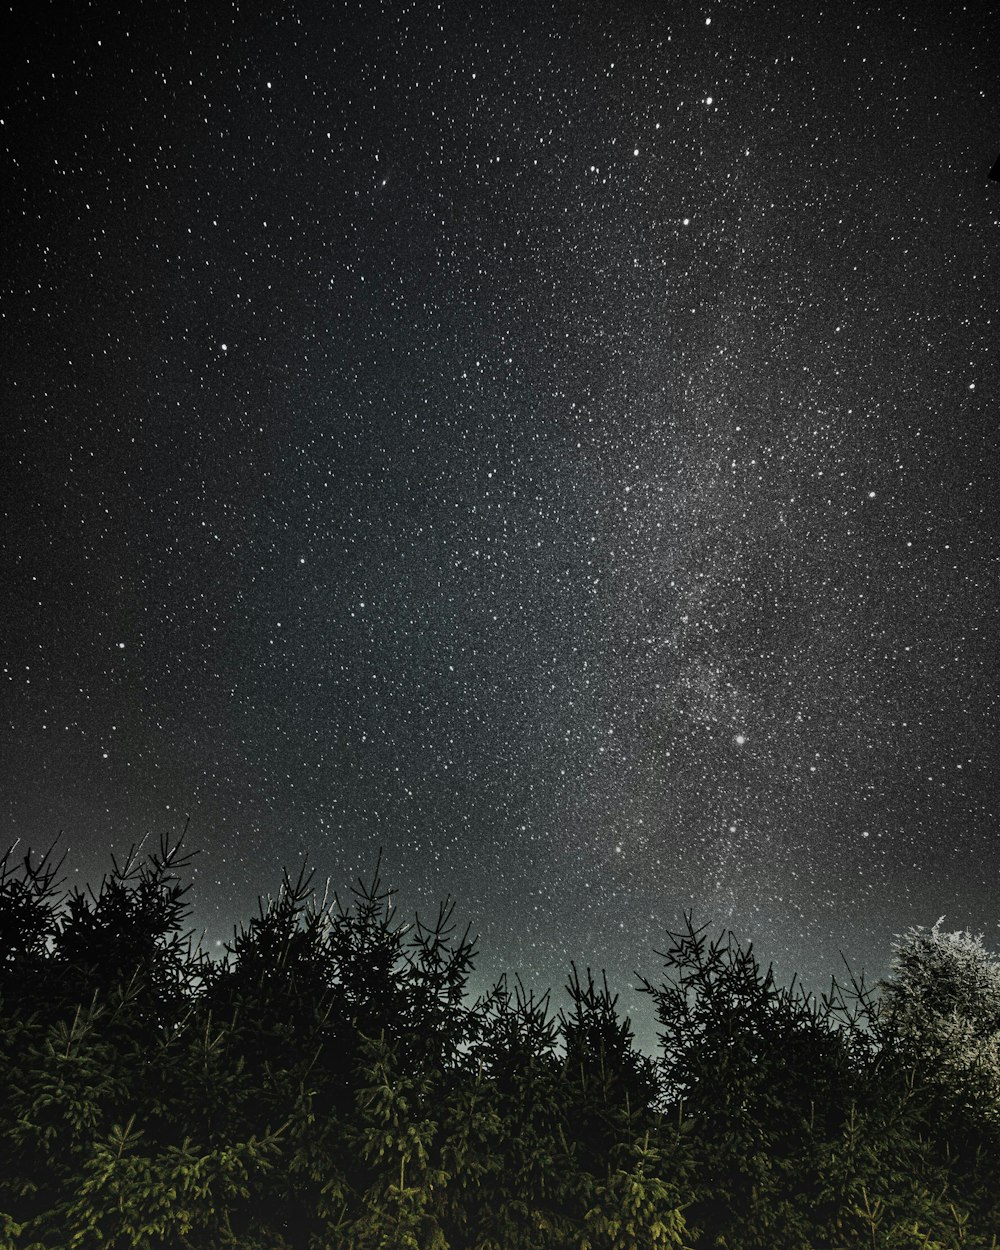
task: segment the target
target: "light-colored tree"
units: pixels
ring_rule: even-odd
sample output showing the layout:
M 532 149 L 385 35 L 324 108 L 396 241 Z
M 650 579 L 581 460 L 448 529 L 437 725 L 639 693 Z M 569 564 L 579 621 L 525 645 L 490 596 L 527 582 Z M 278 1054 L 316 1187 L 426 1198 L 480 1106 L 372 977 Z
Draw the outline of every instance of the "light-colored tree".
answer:
M 942 931 L 943 916 L 932 928 L 914 927 L 895 942 L 891 976 L 883 985 L 884 1018 L 895 1041 L 910 1052 L 932 1082 L 957 1100 L 958 1104 L 1000 1125 L 1000 957 L 985 947 L 982 936 L 965 931 Z

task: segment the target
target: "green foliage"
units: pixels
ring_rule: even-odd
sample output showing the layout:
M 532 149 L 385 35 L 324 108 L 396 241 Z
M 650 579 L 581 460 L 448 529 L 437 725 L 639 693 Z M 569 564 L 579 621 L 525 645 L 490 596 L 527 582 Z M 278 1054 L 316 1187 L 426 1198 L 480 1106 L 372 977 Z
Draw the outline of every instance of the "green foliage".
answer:
M 689 1231 L 684 1212 L 684 1203 L 676 1183 L 661 1179 L 670 1172 L 667 1160 L 652 1146 L 647 1133 L 643 1143 L 629 1150 L 626 1164 L 609 1171 L 606 1179 L 593 1185 L 593 1205 L 584 1217 L 586 1235 L 579 1250 L 628 1250 L 640 1246 L 655 1250 L 688 1250 Z
M 251 1186 L 272 1167 L 279 1145 L 277 1134 L 203 1152 L 186 1139 L 178 1146 L 170 1146 L 151 1154 L 143 1150 L 143 1134 L 131 1119 L 127 1125 L 114 1125 L 106 1137 L 93 1142 L 71 1199 L 56 1210 L 55 1231 L 61 1229 L 66 1249 L 184 1245 L 194 1238 L 217 1247 L 253 1244 L 234 1233 L 229 1216 L 231 1208 L 248 1199 Z
M 690 924 L 668 938 L 662 978 L 644 985 L 656 1005 L 661 1037 L 656 1060 L 641 1054 L 605 980 L 571 969 L 567 1007 L 553 1015 L 548 998 L 504 979 L 473 1002 L 467 988 L 476 948 L 447 901 L 430 922 L 400 923 L 379 875 L 354 887 L 348 901 L 317 899 L 308 872 L 288 876 L 213 964 L 189 940 L 182 846 L 164 842 L 143 860 L 135 850 L 91 893 L 61 891 L 52 857 L 0 858 L 0 1250 L 822 1250 L 1000 1250 L 1000 1093 L 996 1073 L 1000 1002 L 995 959 L 970 935 L 915 931 L 898 946 L 894 977 L 877 995 L 853 981 L 818 999 L 777 982 L 731 934 L 713 940 Z
M 358 1071 L 359 1082 L 355 1137 L 360 1156 L 366 1166 L 361 1201 L 361 1213 L 350 1230 L 350 1244 L 358 1250 L 423 1250 L 447 1250 L 447 1243 L 434 1213 L 435 1191 L 447 1185 L 448 1173 L 436 1165 L 433 1157 L 437 1125 L 428 1115 L 434 1105 L 432 1076 L 426 1071 L 411 1076 L 400 1071 L 392 1045 L 382 1034 L 377 1040 L 364 1040 Z

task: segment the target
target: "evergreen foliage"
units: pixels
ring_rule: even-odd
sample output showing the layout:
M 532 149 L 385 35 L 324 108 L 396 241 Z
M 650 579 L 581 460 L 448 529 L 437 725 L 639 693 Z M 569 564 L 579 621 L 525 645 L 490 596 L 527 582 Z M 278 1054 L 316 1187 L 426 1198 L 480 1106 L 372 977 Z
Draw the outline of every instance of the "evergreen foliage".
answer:
M 150 854 L 131 853 L 93 892 L 63 892 L 52 857 L 0 858 L 0 1250 L 802 1250 L 1000 1250 L 1000 963 L 971 935 L 914 929 L 896 945 L 893 977 L 875 993 L 853 980 L 818 999 L 776 980 L 730 933 L 714 939 L 690 923 L 667 938 L 660 979 L 643 983 L 656 1008 L 661 1042 L 653 1060 L 640 1052 L 605 980 L 571 966 L 563 1011 L 518 982 L 501 981 L 477 1000 L 467 990 L 477 950 L 447 901 L 431 921 L 400 922 L 378 874 L 346 902 L 318 900 L 308 873 L 290 877 L 235 936 L 221 962 L 207 959 L 186 932 L 188 855 L 166 840 Z

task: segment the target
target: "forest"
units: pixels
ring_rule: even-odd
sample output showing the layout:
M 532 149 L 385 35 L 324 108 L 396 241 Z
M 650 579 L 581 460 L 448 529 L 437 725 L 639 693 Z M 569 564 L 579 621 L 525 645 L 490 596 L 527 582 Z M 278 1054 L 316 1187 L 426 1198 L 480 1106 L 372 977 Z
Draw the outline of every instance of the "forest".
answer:
M 642 1054 L 603 976 L 570 966 L 564 1007 L 514 979 L 475 997 L 468 988 L 477 946 L 446 901 L 433 917 L 401 921 L 377 870 L 343 899 L 320 897 L 307 870 L 288 875 L 216 959 L 189 932 L 191 856 L 178 839 L 163 839 L 151 853 L 136 849 L 91 891 L 65 889 L 54 856 L 8 853 L 0 861 L 0 1242 L 4 1250 L 596 1250 L 953 1250 L 997 1250 L 1000 1233 L 1000 962 L 975 935 L 917 928 L 897 939 L 889 977 L 873 987 L 848 974 L 819 996 L 779 982 L 746 943 L 685 923 L 664 935 L 656 979 L 642 983 L 657 1012 L 659 1039 L 656 1055 Z

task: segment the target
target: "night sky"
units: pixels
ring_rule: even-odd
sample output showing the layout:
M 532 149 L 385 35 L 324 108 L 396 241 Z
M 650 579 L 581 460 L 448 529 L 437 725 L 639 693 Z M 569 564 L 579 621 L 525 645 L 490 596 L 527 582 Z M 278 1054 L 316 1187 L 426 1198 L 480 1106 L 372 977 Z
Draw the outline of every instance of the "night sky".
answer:
M 997 537 L 1000 184 L 986 178 L 1000 148 L 1000 91 L 990 29 L 955 7 L 652 3 L 303 3 L 142 5 L 102 17 L 100 6 L 16 5 L 3 40 L 14 58 L 3 88 L 2 502 L 3 673 L 1 841 L 61 848 L 70 885 L 99 876 L 132 841 L 191 823 L 196 916 L 214 948 L 303 855 L 339 890 L 382 860 L 404 913 L 452 893 L 483 942 L 482 973 L 518 970 L 536 987 L 562 983 L 570 959 L 605 967 L 624 1001 L 684 912 L 752 939 L 762 955 L 820 987 L 841 959 L 880 975 L 893 933 L 938 919 L 997 938 Z

